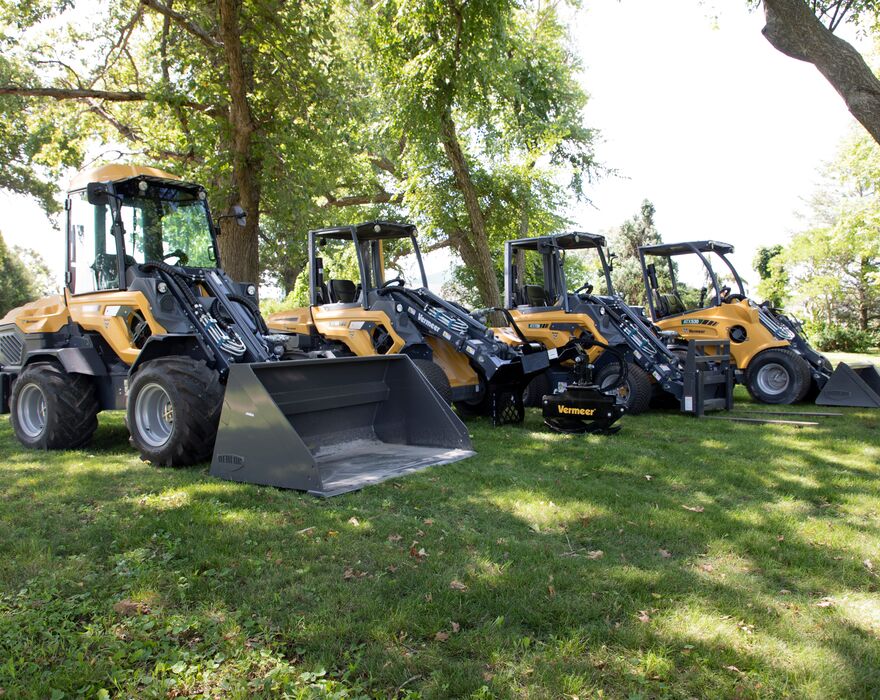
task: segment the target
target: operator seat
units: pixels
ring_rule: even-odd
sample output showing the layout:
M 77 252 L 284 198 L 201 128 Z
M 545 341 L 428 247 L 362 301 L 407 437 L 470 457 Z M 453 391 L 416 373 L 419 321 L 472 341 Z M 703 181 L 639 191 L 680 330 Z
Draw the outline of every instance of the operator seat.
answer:
M 547 298 L 543 286 L 539 285 L 524 285 L 524 290 L 526 295 L 528 306 L 537 307 L 543 307 L 550 306 L 551 302 Z
M 340 279 L 330 279 L 328 283 L 330 303 L 351 303 L 355 302 L 357 295 L 357 287 L 352 280 Z
M 110 290 L 119 288 L 119 278 L 117 265 L 118 255 L 110 253 L 99 253 L 90 267 L 93 271 L 95 276 L 97 290 Z M 137 264 L 136 260 L 131 255 L 124 255 L 124 264 L 126 269 Z

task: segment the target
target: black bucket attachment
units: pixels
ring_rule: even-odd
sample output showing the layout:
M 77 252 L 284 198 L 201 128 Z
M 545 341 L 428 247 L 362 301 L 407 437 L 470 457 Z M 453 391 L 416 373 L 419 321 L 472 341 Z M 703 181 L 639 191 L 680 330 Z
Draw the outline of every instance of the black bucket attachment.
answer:
M 874 408 L 880 408 L 880 376 L 875 366 L 870 364 L 860 365 L 851 365 L 840 363 L 823 387 L 816 400 L 816 404 L 823 405 Z
M 466 428 L 406 355 L 299 360 L 231 366 L 210 473 L 215 476 L 235 481 L 302 490 L 321 497 L 337 495 L 431 466 L 458 461 L 474 454 Z

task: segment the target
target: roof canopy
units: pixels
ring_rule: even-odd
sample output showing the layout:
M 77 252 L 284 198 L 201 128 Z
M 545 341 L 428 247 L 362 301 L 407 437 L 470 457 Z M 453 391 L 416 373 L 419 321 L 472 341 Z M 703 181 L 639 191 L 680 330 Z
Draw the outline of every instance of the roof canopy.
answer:
M 81 171 L 71 180 L 67 190 L 71 191 L 83 189 L 91 182 L 116 182 L 142 176 L 171 181 L 180 181 L 180 177 L 158 169 L 145 166 L 127 164 L 111 163 L 99 167 Z
M 692 254 L 696 252 L 714 252 L 724 255 L 730 254 L 734 252 L 734 246 L 730 244 L 711 240 L 698 241 L 671 243 L 640 247 L 639 250 L 646 255 L 663 256 L 671 256 L 687 254 Z
M 340 240 L 352 240 L 352 230 L 359 241 L 408 238 L 416 233 L 416 226 L 411 224 L 383 221 L 371 221 L 349 226 L 340 226 L 310 231 L 314 236 Z
M 540 247 L 551 245 L 565 250 L 574 249 L 600 248 L 605 246 L 605 237 L 600 235 L 584 232 L 567 232 L 557 234 L 520 239 L 510 241 L 511 247 L 529 250 L 536 250 Z

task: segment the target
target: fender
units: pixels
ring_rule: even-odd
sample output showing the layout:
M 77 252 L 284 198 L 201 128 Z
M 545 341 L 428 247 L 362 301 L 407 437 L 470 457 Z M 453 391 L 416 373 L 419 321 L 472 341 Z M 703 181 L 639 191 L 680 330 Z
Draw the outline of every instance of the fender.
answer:
M 43 360 L 54 360 L 60 363 L 66 372 L 74 374 L 81 374 L 91 376 L 104 376 L 108 374 L 106 366 L 95 349 L 90 347 L 69 347 L 56 349 L 45 348 L 33 351 L 26 356 L 24 366 Z
M 197 360 L 201 359 L 210 363 L 213 358 L 211 351 L 205 346 L 199 336 L 192 334 L 167 334 L 163 335 L 153 335 L 148 338 L 135 361 L 129 369 L 129 377 L 144 363 L 158 358 L 180 356 L 187 356 Z

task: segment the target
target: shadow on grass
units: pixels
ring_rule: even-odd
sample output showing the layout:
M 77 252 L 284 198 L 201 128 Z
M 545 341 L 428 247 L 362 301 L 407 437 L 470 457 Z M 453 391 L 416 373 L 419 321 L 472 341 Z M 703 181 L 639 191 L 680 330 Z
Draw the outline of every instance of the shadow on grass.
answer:
M 0 544 L 0 580 L 11 595 L 0 608 L 8 632 L 0 636 L 0 651 L 13 665 L 0 666 L 0 688 L 24 688 L 40 696 L 53 687 L 72 693 L 113 683 L 129 692 L 156 677 L 186 683 L 165 668 L 180 662 L 205 665 L 221 653 L 245 681 L 267 674 L 266 657 L 306 668 L 322 665 L 379 697 L 416 690 L 429 697 L 461 697 L 476 693 L 556 697 L 604 691 L 608 696 L 756 696 L 779 695 L 870 697 L 880 692 L 878 632 L 852 623 L 847 601 L 855 594 L 876 594 L 878 579 L 861 561 L 878 543 L 875 526 L 839 509 L 868 493 L 880 507 L 876 471 L 864 457 L 867 418 L 855 411 L 804 431 L 695 421 L 670 413 L 626 419 L 623 434 L 610 438 L 569 438 L 541 432 L 536 415 L 524 427 L 492 430 L 480 421 L 472 423 L 478 457 L 325 502 L 292 492 L 215 481 L 202 469 L 153 469 L 137 461 L 118 416 L 108 416 L 88 451 L 44 455 L 14 450 L 6 459 L 0 517 L 8 536 Z M 139 600 L 150 612 L 128 617 L 113 609 L 120 600 Z M 11 450 L 8 426 L 1 427 L 0 441 Z

